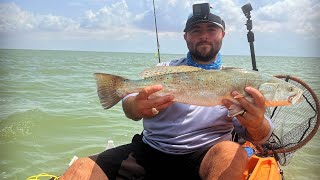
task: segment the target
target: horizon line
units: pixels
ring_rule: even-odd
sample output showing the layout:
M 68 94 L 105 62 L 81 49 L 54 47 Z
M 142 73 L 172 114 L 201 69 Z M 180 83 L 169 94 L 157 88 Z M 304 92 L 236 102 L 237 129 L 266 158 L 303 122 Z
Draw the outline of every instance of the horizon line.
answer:
M 158 52 L 143 52 L 125 51 L 112 51 L 94 50 L 84 50 L 66 49 L 35 49 L 29 48 L 31 49 L 25 48 L 1 48 L 0 46 L 0 50 L 27 50 L 33 51 L 31 50 L 38 51 L 61 51 L 80 52 L 87 52 L 106 53 L 125 53 L 144 54 L 155 54 Z M 281 55 L 257 55 L 257 54 L 254 56 L 259 57 L 283 57 L 306 58 L 320 58 L 320 56 L 299 56 Z M 221 54 L 224 56 L 246 56 L 251 57 L 251 55 L 249 53 L 248 55 L 242 54 Z M 187 53 L 160 53 L 161 56 L 161 54 L 168 55 L 184 55 Z

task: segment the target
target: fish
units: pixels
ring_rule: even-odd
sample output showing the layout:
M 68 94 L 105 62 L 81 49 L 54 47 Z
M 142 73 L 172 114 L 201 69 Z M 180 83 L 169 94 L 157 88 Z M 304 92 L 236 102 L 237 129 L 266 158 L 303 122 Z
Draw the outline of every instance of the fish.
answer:
M 158 66 L 146 69 L 139 75 L 143 78 L 134 80 L 115 75 L 103 73 L 95 73 L 98 97 L 103 108 L 108 109 L 115 105 L 126 96 L 132 93 L 137 93 L 147 86 L 162 84 L 163 89 L 153 94 L 157 96 L 163 96 L 171 93 L 174 97 L 173 101 L 176 102 L 200 106 L 211 106 L 222 105 L 222 100 L 226 99 L 231 101 L 235 104 L 229 108 L 228 116 L 233 117 L 245 111 L 236 99 L 230 95 L 232 91 L 236 91 L 240 93 L 237 97 L 245 97 L 248 101 L 253 102 L 252 96 L 244 91 L 245 87 L 250 86 L 260 91 L 265 99 L 265 105 L 268 107 L 294 105 L 302 100 L 303 90 L 283 80 L 268 74 L 246 69 L 229 67 L 217 70 L 206 70 L 191 66 Z

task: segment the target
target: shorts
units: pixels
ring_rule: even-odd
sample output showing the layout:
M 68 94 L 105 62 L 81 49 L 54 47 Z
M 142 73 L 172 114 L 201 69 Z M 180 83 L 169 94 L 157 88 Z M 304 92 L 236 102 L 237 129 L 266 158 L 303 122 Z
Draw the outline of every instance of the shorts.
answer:
M 136 134 L 133 138 L 131 143 L 107 150 L 98 155 L 96 162 L 105 173 L 110 180 L 120 179 L 143 180 L 154 180 L 161 179 L 165 180 L 176 179 L 200 179 L 198 172 L 202 160 L 208 150 L 208 148 L 194 153 L 179 155 L 166 154 L 151 147 L 143 142 L 141 135 Z

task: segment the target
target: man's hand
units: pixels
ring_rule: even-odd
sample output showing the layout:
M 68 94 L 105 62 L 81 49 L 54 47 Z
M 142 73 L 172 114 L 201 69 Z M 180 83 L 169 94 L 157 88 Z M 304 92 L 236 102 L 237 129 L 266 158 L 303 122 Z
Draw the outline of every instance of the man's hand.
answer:
M 128 118 L 136 120 L 147 117 L 152 117 L 159 113 L 159 111 L 163 110 L 169 106 L 173 103 L 174 95 L 156 96 L 152 95 L 156 92 L 160 91 L 163 87 L 160 85 L 153 85 L 155 86 L 151 86 L 145 87 L 142 91 L 141 90 L 137 96 L 133 96 L 126 99 L 123 104 L 123 108 L 125 113 Z
M 247 130 L 247 132 L 251 139 L 255 140 L 259 140 L 265 137 L 266 137 L 269 132 L 270 128 L 270 126 L 266 119 L 264 118 L 265 110 L 266 112 L 265 101 L 264 97 L 257 89 L 250 87 L 246 87 L 245 90 L 248 93 L 253 97 L 254 101 L 252 102 L 248 101 L 245 97 L 236 98 L 236 99 L 245 110 L 246 111 L 242 114 L 236 116 L 240 124 L 241 123 Z M 222 103 L 228 108 L 233 104 L 232 102 L 227 100 L 223 100 Z M 239 93 L 235 91 L 230 94 L 234 97 L 238 95 L 239 95 Z

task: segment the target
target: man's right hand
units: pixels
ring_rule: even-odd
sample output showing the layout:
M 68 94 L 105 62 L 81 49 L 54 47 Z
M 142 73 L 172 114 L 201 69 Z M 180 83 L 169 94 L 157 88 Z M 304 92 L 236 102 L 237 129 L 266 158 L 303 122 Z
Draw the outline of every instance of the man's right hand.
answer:
M 153 95 L 154 93 L 159 91 L 163 89 L 162 85 L 153 85 L 155 86 L 150 86 L 146 87 L 141 91 L 140 91 L 138 95 L 129 97 L 123 102 L 123 109 L 127 117 L 134 120 L 139 120 L 142 118 L 147 118 L 152 117 L 156 115 L 162 110 L 170 106 L 173 102 L 174 97 L 173 95 L 157 96 Z

